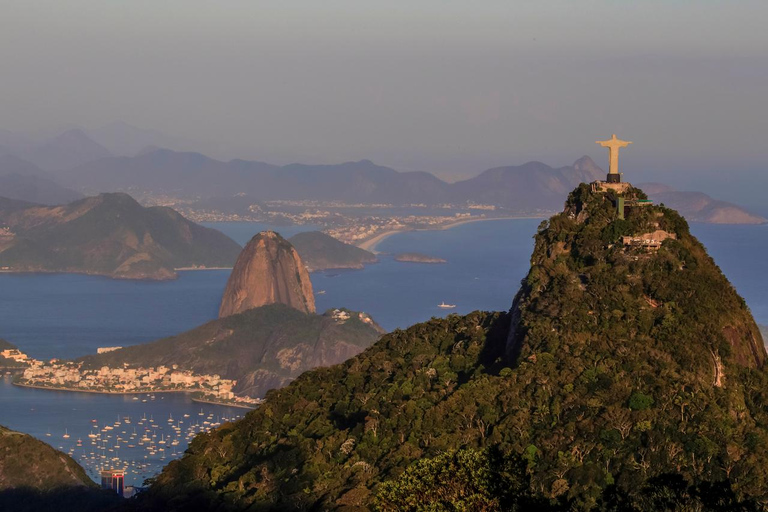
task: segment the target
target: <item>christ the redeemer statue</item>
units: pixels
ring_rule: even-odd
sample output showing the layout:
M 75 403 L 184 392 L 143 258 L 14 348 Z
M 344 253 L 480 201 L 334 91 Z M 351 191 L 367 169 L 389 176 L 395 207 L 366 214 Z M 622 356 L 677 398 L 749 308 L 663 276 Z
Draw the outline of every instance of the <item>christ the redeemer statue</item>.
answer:
M 601 146 L 609 148 L 609 174 L 619 175 L 618 166 L 619 149 L 627 146 L 633 142 L 617 139 L 617 135 L 613 134 L 611 139 L 604 141 L 596 141 L 596 143 L 601 145 Z

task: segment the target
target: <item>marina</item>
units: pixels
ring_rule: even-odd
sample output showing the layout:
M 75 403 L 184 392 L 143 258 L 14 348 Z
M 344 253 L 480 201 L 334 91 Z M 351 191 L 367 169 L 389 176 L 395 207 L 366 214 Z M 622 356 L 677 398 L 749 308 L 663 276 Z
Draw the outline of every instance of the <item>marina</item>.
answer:
M 156 475 L 169 461 L 181 456 L 194 436 L 240 418 L 247 413 L 245 409 L 197 403 L 184 394 L 109 395 L 70 393 L 12 386 L 10 374 L 0 378 L 0 404 L 9 405 L 4 411 L 0 423 L 11 428 L 25 431 L 69 455 L 82 465 L 93 479 L 98 481 L 101 469 L 117 469 L 125 471 L 125 485 L 141 486 L 146 479 Z

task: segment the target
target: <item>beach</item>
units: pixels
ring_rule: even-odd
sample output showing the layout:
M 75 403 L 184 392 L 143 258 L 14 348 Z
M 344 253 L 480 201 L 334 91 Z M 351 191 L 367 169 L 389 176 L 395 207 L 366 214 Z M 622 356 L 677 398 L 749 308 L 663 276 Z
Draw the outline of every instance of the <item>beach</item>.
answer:
M 358 248 L 377 254 L 376 248 L 383 240 L 395 234 L 413 231 L 436 231 L 449 229 L 466 224 L 483 221 L 491 221 L 516 219 L 547 218 L 547 215 L 533 215 L 531 216 L 487 217 L 464 219 L 459 220 L 438 226 L 427 228 L 409 228 L 385 231 L 376 235 L 369 239 L 356 244 Z

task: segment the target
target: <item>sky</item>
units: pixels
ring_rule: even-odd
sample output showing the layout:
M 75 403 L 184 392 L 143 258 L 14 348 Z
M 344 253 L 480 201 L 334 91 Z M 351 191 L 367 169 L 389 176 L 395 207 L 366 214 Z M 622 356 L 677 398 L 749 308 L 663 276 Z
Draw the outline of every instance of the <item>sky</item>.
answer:
M 261 1 L 257 0 L 0 0 L 0 128 L 31 132 L 72 125 L 95 127 L 119 120 L 188 140 L 200 151 L 224 159 L 239 157 L 278 163 L 333 163 L 366 158 L 402 170 L 425 170 L 450 179 L 477 174 L 487 168 L 539 160 L 554 166 L 568 165 L 585 153 L 607 168 L 607 152 L 594 143 L 613 134 L 635 143 L 622 152 L 621 167 L 635 182 L 662 181 L 684 189 L 716 191 L 730 199 L 743 196 L 748 179 L 768 186 L 768 29 L 768 1 L 581 1 L 322 0 Z M 748 202 L 760 200 L 753 192 Z

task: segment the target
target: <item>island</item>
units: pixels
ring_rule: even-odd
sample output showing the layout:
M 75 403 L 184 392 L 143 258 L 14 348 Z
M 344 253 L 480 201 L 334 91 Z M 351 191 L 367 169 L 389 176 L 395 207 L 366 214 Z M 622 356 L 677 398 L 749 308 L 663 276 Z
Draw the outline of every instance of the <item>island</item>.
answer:
M 445 259 L 431 256 L 419 253 L 401 253 L 396 255 L 395 255 L 394 259 L 399 262 L 417 263 L 428 264 L 444 264 L 448 262 Z

